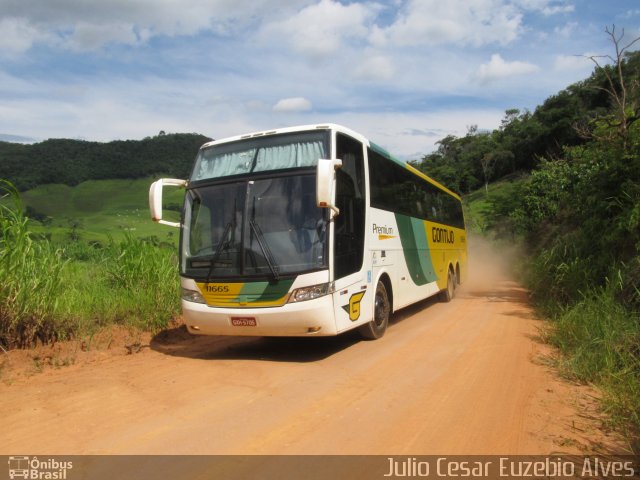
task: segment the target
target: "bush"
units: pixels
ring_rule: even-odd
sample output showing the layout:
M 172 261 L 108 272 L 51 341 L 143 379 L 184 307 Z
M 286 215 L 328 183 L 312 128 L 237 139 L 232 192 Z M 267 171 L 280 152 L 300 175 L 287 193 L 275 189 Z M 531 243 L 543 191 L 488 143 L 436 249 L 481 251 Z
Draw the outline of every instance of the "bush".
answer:
M 60 315 L 73 320 L 77 332 L 90 333 L 100 326 L 111 324 L 120 324 L 154 332 L 165 327 L 179 312 L 179 294 L 180 290 L 176 256 L 173 248 L 157 246 L 129 235 L 121 242 L 111 242 L 104 246 L 92 246 L 79 243 L 64 253 L 71 257 L 63 272 L 67 284 L 67 288 L 58 308 Z
M 0 205 L 0 343 L 7 347 L 32 345 L 38 340 L 45 343 L 67 335 L 70 326 L 56 317 L 55 312 L 57 307 L 61 284 L 61 273 L 64 263 L 60 249 L 54 249 L 48 241 L 34 241 L 27 227 L 28 219 L 24 217 L 21 203 L 17 191 L 11 183 L 0 180 L 0 190 L 6 202 Z
M 37 341 L 47 343 L 83 334 L 93 333 L 99 327 L 113 323 L 123 324 L 146 330 L 156 331 L 166 326 L 179 310 L 179 278 L 174 247 L 169 248 L 129 236 L 119 243 L 112 241 L 106 246 L 95 242 L 90 245 L 77 240 L 57 249 L 48 238 L 36 238 L 29 230 L 18 193 L 13 185 L 0 179 L 0 189 L 5 199 L 0 204 L 0 345 L 8 348 L 33 346 Z
M 178 313 L 180 288 L 177 270 L 177 260 L 173 247 L 169 248 L 152 244 L 140 239 L 127 235 L 124 241 L 117 244 L 112 242 L 105 252 L 104 265 L 107 282 L 113 290 L 122 294 L 120 300 L 129 304 L 131 309 L 130 313 L 143 328 L 154 331 L 166 326 L 166 321 Z

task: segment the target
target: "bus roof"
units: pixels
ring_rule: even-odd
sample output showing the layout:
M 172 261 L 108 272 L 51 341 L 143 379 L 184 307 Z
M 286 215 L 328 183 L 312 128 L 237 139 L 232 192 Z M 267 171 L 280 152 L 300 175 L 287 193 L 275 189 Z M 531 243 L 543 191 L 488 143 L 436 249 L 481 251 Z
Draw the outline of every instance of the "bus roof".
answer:
M 460 200 L 460 196 L 411 165 L 390 154 L 387 150 L 371 141 L 363 135 L 355 131 L 341 125 L 333 123 L 323 123 L 321 124 L 312 124 L 295 126 L 254 132 L 250 133 L 211 141 L 205 144 L 200 148 L 206 148 L 211 146 L 265 136 L 314 130 L 335 130 L 347 134 L 360 141 L 364 144 L 384 157 L 408 169 L 409 171 L 427 181 L 433 185 Z

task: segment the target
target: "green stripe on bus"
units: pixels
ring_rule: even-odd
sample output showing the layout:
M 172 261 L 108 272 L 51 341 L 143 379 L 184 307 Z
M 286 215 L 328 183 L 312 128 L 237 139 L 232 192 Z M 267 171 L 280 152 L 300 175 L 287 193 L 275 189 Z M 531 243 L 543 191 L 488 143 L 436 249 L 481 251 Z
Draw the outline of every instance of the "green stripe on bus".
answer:
M 406 163 L 392 155 L 385 149 L 382 147 L 372 142 L 370 142 L 370 148 L 377 153 L 388 159 L 389 159 L 402 166 L 406 168 Z
M 237 297 L 237 299 L 250 297 L 254 299 L 262 295 L 262 294 L 267 287 L 269 282 L 263 281 L 258 282 L 247 282 L 244 284 Z
M 296 278 L 281 280 L 267 283 L 260 297 L 255 300 L 257 302 L 270 301 L 279 299 L 285 296 L 289 291 L 295 279 Z
M 423 221 L 396 213 L 395 217 L 398 227 L 405 260 L 413 282 L 417 285 L 423 285 L 437 280 L 434 270 Z

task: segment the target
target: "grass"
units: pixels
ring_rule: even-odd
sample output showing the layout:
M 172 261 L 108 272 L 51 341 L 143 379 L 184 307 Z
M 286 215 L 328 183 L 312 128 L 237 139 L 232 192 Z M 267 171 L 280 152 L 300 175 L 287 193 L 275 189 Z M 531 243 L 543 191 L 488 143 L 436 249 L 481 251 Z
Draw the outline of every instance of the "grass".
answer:
M 154 332 L 163 328 L 179 311 L 179 277 L 177 271 L 177 252 L 171 246 L 158 246 L 132 236 L 127 236 L 119 242 L 112 241 L 105 246 L 97 248 L 82 244 L 67 252 L 70 258 L 62 272 L 66 287 L 65 293 L 60 300 L 58 310 L 60 316 L 72 320 L 75 334 L 88 335 L 94 332 L 97 327 L 113 324 L 132 326 L 142 330 Z
M 58 304 L 58 296 L 61 286 L 61 273 L 64 262 L 60 251 L 47 242 L 35 242 L 28 228 L 28 221 L 22 214 L 22 208 L 19 197 L 12 185 L 4 181 L 0 181 L 0 191 L 8 201 L 0 205 L 0 343 L 7 345 L 16 344 L 23 347 L 28 342 L 52 337 L 63 331 L 65 327 L 62 323 L 56 324 L 54 312 Z
M 11 184 L 0 180 L 3 200 L 0 204 L 0 345 L 10 348 L 31 346 L 38 342 L 45 343 L 90 334 L 103 325 L 121 324 L 152 332 L 161 329 L 179 312 L 179 281 L 175 246 L 134 236 L 132 231 L 121 231 L 118 239 L 106 234 L 100 243 L 89 243 L 77 238 L 73 240 L 67 237 L 63 243 L 37 235 L 24 215 L 20 197 Z M 100 208 L 104 211 L 114 207 L 117 202 L 112 200 Z M 87 212 L 98 207 L 94 205 L 83 207 Z M 95 195 L 106 199 L 107 191 Z M 57 207 L 63 211 L 68 212 L 69 208 Z M 83 198 L 79 193 L 75 198 Z
M 595 289 L 585 293 L 580 301 L 559 311 L 550 325 L 547 337 L 548 341 L 559 349 L 562 355 L 558 360 L 558 367 L 569 377 L 581 382 L 595 385 L 604 393 L 602 405 L 614 428 L 622 432 L 630 439 L 631 449 L 640 452 L 640 441 L 637 436 L 640 431 L 640 316 L 622 305 L 617 298 L 621 286 L 610 285 L 605 288 Z

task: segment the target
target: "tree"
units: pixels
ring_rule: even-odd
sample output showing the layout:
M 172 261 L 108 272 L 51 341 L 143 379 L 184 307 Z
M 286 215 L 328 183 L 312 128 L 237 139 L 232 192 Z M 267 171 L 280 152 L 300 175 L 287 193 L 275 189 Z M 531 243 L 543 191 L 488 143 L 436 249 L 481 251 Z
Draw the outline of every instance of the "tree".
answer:
M 611 100 L 614 107 L 614 114 L 605 119 L 606 126 L 611 127 L 623 143 L 623 149 L 627 151 L 629 140 L 629 127 L 640 118 L 640 101 L 639 88 L 640 82 L 637 75 L 629 77 L 624 75 L 625 60 L 631 47 L 636 43 L 640 41 L 640 37 L 637 37 L 625 45 L 623 43 L 625 33 L 623 28 L 620 34 L 616 34 L 616 28 L 613 24 L 611 29 L 605 27 L 605 31 L 609 36 L 615 48 L 615 57 L 610 55 L 593 55 L 587 57 L 595 64 L 598 71 L 602 73 L 606 79 L 606 86 L 597 88 L 605 92 Z M 609 59 L 613 64 L 612 68 L 602 67 L 600 59 Z
M 498 165 L 507 165 L 513 162 L 514 156 L 511 151 L 505 150 L 493 149 L 493 150 L 485 154 L 480 158 L 480 162 L 482 169 L 485 182 L 485 191 L 488 196 L 488 184 L 494 175 L 495 167 Z

